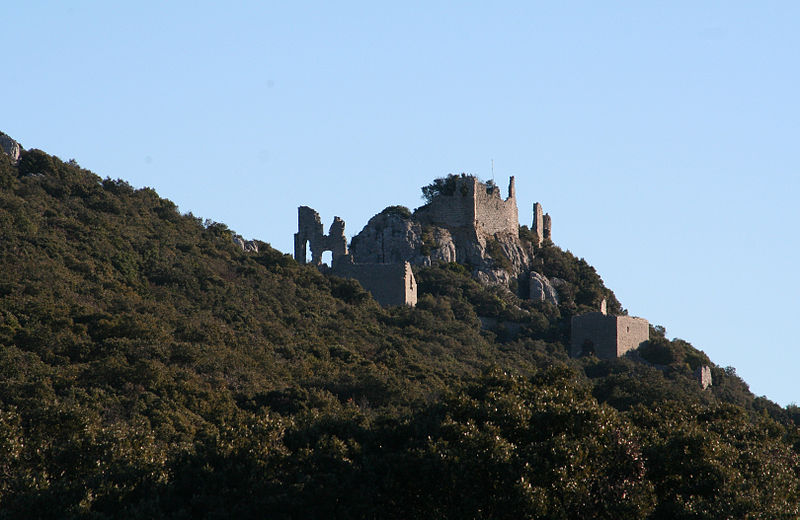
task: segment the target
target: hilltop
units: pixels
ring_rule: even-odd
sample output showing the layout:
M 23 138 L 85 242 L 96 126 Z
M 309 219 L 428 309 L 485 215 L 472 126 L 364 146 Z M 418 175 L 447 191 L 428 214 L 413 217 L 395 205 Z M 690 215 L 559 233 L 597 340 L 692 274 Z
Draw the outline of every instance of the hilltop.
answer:
M 571 317 L 593 310 L 605 298 L 612 314 L 625 314 L 622 306 L 589 263 L 525 227 L 507 240 L 532 246 L 526 267 L 549 281 L 558 279 L 558 299 L 530 298 L 517 276 L 480 276 L 480 265 L 463 266 L 454 237 L 455 258 L 438 258 L 442 241 L 422 239 L 413 274 L 418 287 L 416 307 L 378 304 L 359 283 L 298 262 L 258 240 L 243 247 L 227 225 L 185 214 L 150 188 L 135 189 L 123 181 L 104 178 L 44 152 L 19 148 L 18 156 L 0 155 L 0 518 L 185 518 L 196 517 L 357 518 L 795 518 L 800 500 L 798 411 L 753 396 L 733 368 L 720 367 L 688 342 L 667 339 L 662 328 L 652 327 L 636 358 L 568 357 Z M 488 240 L 484 267 L 516 273 L 511 254 L 506 265 Z M 709 365 L 715 384 L 704 391 L 692 373 L 700 365 Z M 375 218 L 415 223 L 395 207 Z

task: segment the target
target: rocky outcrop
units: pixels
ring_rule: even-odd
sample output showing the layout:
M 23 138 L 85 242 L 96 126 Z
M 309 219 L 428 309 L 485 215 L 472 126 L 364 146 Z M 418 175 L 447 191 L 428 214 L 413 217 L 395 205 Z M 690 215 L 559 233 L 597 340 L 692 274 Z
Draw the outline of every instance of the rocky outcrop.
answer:
M 455 262 L 473 267 L 473 276 L 483 283 L 508 286 L 528 273 L 533 255 L 531 249 L 519 239 L 518 234 L 503 232 L 492 234 L 476 233 L 474 228 L 448 227 L 421 223 L 413 215 L 387 209 L 372 218 L 357 236 L 352 239 L 350 252 L 357 263 L 390 263 L 407 261 L 412 264 L 426 266 L 436 262 Z M 546 301 L 555 300 L 555 291 L 546 279 L 539 275 L 543 281 Z
M 449 231 L 443 228 L 426 226 L 425 228 L 419 223 L 406 216 L 389 212 L 383 212 L 372 217 L 362 231 L 352 239 L 350 252 L 357 263 L 390 263 L 406 261 L 416 265 L 430 265 L 432 261 L 457 262 L 457 256 L 455 243 Z
M 427 203 L 413 212 L 403 206 L 390 206 L 370 219 L 366 226 L 354 237 L 348 247 L 344 237 L 344 222 L 336 217 L 328 235 L 324 235 L 320 217 L 313 209 L 303 206 L 298 209 L 298 231 L 295 235 L 295 260 L 305 264 L 308 244 L 311 248 L 313 264 L 320 266 L 322 251 L 332 251 L 332 267 L 344 260 L 354 265 L 405 264 L 428 266 L 436 262 L 457 263 L 469 267 L 474 278 L 485 284 L 504 286 L 519 293 L 520 297 L 558 304 L 558 294 L 554 284 L 541 274 L 531 273 L 535 246 L 550 238 L 550 220 L 539 204 L 535 205 L 534 240 L 521 240 L 514 177 L 509 178 L 508 195 L 504 200 L 493 180 L 483 184 L 475 176 L 460 174 L 438 179 L 422 190 Z
M 245 252 L 258 253 L 259 250 L 257 242 L 253 240 L 244 240 L 242 236 L 238 235 L 234 235 L 232 238 L 234 243 L 240 247 Z
M 11 159 L 15 162 L 19 160 L 22 150 L 22 148 L 19 143 L 14 140 L 4 133 L 0 132 L 0 151 L 5 154 L 11 157 Z
M 704 390 L 713 385 L 713 381 L 712 377 L 711 368 L 706 365 L 702 365 L 697 368 L 694 373 L 695 378 L 697 379 L 702 389 Z
M 558 304 L 558 294 L 554 286 L 546 277 L 539 273 L 531 271 L 530 276 L 530 299 L 534 301 L 547 302 L 556 305 Z

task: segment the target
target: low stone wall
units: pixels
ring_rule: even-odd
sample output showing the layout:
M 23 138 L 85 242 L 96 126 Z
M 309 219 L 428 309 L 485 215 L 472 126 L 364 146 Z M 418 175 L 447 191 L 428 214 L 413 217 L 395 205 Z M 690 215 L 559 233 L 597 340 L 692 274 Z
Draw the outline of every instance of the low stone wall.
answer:
M 357 264 L 345 262 L 340 262 L 333 265 L 332 273 L 337 276 L 355 279 L 382 305 L 402 305 L 415 306 L 417 302 L 417 285 L 409 262 L 390 264 Z

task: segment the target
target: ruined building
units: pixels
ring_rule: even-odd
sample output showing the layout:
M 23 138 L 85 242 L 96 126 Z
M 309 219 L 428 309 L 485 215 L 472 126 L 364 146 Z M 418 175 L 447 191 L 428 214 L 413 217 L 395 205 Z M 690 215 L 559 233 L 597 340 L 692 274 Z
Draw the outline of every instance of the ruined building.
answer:
M 533 205 L 533 220 L 531 229 L 537 237 L 538 245 L 541 245 L 546 240 L 551 240 L 551 218 L 549 214 L 544 214 L 541 206 L 538 202 Z
M 419 223 L 464 230 L 476 236 L 490 236 L 500 233 L 519 234 L 519 225 L 514 176 L 510 177 L 507 199 L 503 200 L 498 186 L 483 184 L 473 175 L 454 179 L 453 193 L 441 193 L 424 206 L 416 210 L 414 216 Z
M 623 355 L 630 350 L 638 348 L 641 344 L 649 340 L 649 323 L 645 319 L 627 316 L 616 316 L 608 315 L 606 311 L 606 303 L 603 299 L 600 311 L 585 314 L 573 317 L 571 323 L 571 339 L 570 354 L 573 358 L 588 355 L 594 355 L 601 359 L 612 359 Z
M 332 251 L 331 273 L 337 276 L 355 279 L 382 305 L 404 305 L 415 306 L 417 302 L 417 285 L 409 262 L 381 263 L 355 263 L 352 256 L 348 254 L 347 242 L 344 234 L 345 224 L 339 217 L 335 217 L 327 235 L 323 235 L 323 226 L 319 215 L 314 209 L 302 205 L 298 210 L 298 231 L 295 235 L 295 260 L 302 264 L 306 263 L 307 247 L 310 247 L 312 264 L 320 267 L 322 263 L 322 256 L 325 251 Z
M 319 216 L 313 209 L 303 206 L 298 209 L 298 232 L 295 236 L 295 258 L 302 263 L 306 262 L 307 246 L 311 248 L 311 262 L 320 267 L 323 251 L 332 251 L 331 271 L 335 274 L 357 279 L 378 299 L 378 294 L 399 294 L 392 297 L 383 296 L 378 300 L 385 304 L 403 303 L 411 305 L 416 301 L 416 283 L 407 264 L 425 266 L 437 262 L 454 262 L 470 266 L 474 277 L 484 283 L 520 288 L 520 296 L 558 304 L 557 292 L 547 278 L 532 271 L 533 248 L 552 238 L 550 216 L 543 214 L 540 203 L 535 204 L 532 228 L 535 238 L 533 245 L 519 238 L 519 221 L 514 177 L 510 177 L 507 197 L 503 198 L 498 187 L 493 182 L 483 183 L 472 175 L 460 174 L 437 180 L 439 189 L 426 204 L 412 212 L 405 207 L 393 206 L 374 216 L 348 246 L 344 233 L 344 222 L 336 216 L 326 236 Z M 400 293 L 393 290 L 402 286 Z M 392 269 L 388 265 L 401 266 Z

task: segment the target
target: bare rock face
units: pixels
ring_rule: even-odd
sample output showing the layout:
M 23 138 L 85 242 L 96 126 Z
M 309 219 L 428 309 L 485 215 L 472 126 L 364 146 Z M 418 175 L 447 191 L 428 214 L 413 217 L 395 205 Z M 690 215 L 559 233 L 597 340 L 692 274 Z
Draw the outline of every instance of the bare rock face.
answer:
M 15 162 L 19 160 L 21 154 L 22 148 L 19 143 L 14 140 L 4 133 L 0 132 L 0 151 L 9 156 Z
M 253 240 L 245 240 L 242 236 L 238 235 L 234 235 L 232 238 L 233 242 L 241 248 L 245 252 L 258 253 L 258 243 Z
M 711 369 L 708 365 L 702 365 L 697 368 L 694 373 L 695 378 L 697 379 L 702 389 L 704 390 L 713 385 L 713 380 L 712 376 Z
M 534 254 L 532 244 L 519 238 L 519 224 L 514 177 L 509 178 L 508 196 L 504 199 L 494 181 L 483 183 L 474 176 L 463 174 L 438 179 L 422 190 L 427 203 L 413 211 L 401 206 L 391 206 L 372 218 L 358 235 L 352 238 L 350 253 L 356 263 L 395 263 L 404 262 L 426 266 L 436 262 L 454 262 L 471 268 L 473 277 L 484 284 L 505 286 L 510 289 L 524 287 L 524 298 L 531 296 L 536 300 L 557 303 L 557 290 L 545 277 L 537 274 L 532 275 L 531 295 L 527 294 L 527 285 L 515 283 L 528 280 Z M 542 212 L 541 205 L 535 204 L 534 230 L 537 235 L 536 245 L 550 238 L 550 218 Z
M 350 251 L 356 263 L 391 263 L 407 261 L 413 264 L 426 266 L 436 262 L 456 262 L 473 267 L 473 274 L 481 283 L 508 286 L 516 279 L 527 274 L 532 260 L 532 251 L 519 240 L 518 236 L 510 233 L 478 234 L 465 228 L 453 228 L 421 223 L 411 215 L 385 210 L 372 218 L 359 234 L 352 239 Z M 549 289 L 554 291 L 548 282 Z
M 558 304 L 558 294 L 552 283 L 545 276 L 533 271 L 530 274 L 530 299 L 534 301 L 544 301 L 556 305 Z
M 456 248 L 452 237 L 448 230 L 441 228 L 425 228 L 419 223 L 405 216 L 390 212 L 383 212 L 373 216 L 362 231 L 352 239 L 350 251 L 356 263 L 393 263 L 406 261 L 418 265 L 430 265 L 432 261 L 456 262 Z

